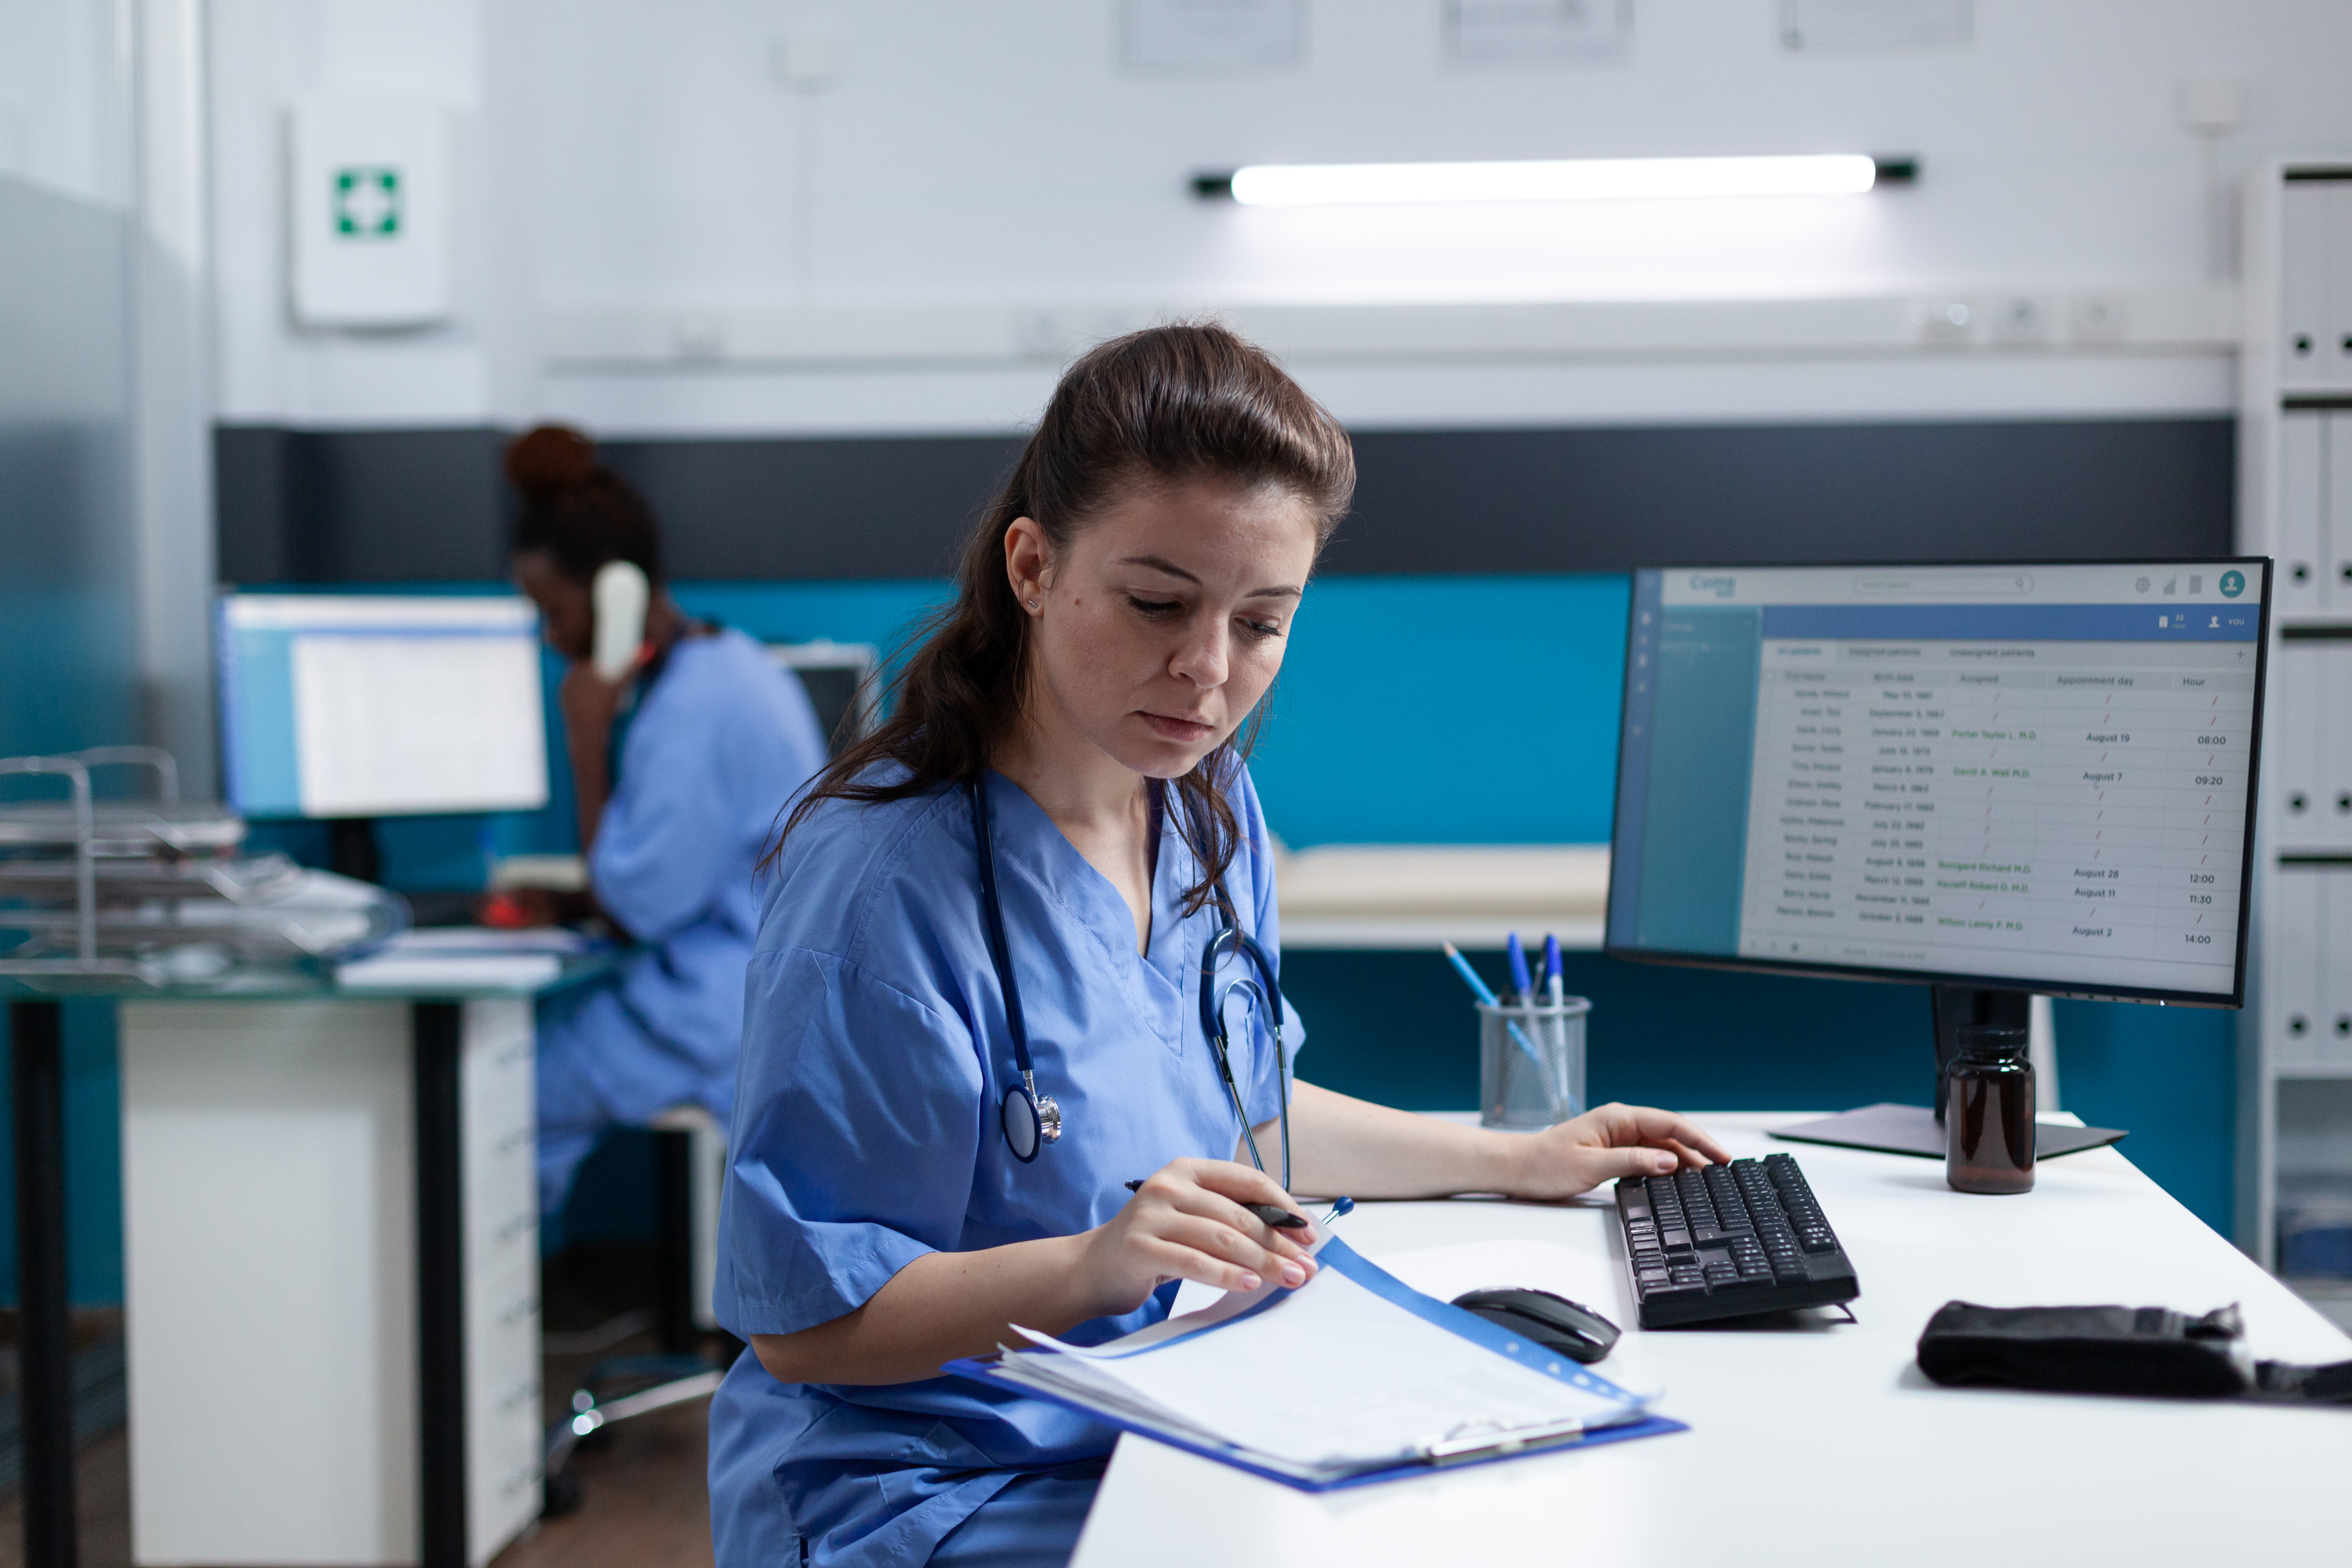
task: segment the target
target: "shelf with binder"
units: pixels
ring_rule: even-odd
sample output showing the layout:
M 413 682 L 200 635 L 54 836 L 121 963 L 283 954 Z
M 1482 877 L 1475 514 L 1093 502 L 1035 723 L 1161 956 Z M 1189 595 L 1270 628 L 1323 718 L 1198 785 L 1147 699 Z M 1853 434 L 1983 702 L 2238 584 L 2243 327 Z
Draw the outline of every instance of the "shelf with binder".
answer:
M 2250 894 L 2257 922 L 2249 957 L 2249 1004 L 2240 1022 L 2237 1242 L 2268 1268 L 2281 1266 L 2283 1239 L 2311 1183 L 2352 1182 L 2352 157 L 2273 163 L 2251 174 L 2244 188 L 2244 330 L 2241 357 L 2239 548 L 2276 561 L 2258 848 Z

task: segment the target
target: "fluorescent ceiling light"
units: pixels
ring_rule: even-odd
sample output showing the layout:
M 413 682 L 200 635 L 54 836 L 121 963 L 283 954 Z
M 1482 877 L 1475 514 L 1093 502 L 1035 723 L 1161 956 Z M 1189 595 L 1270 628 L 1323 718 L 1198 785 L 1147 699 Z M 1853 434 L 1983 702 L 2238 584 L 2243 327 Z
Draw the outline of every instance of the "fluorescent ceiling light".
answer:
M 1884 181 L 1906 183 L 1916 175 L 1916 161 L 1852 154 L 1819 155 L 1247 166 L 1226 175 L 1203 175 L 1193 181 L 1196 194 L 1255 206 L 1860 195 Z

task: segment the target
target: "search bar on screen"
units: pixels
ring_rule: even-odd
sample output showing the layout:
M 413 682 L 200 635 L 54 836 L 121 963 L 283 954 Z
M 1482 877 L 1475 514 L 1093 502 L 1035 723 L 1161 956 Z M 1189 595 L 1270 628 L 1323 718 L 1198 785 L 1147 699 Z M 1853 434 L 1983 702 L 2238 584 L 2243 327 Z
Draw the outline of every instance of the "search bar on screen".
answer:
M 1866 574 L 1854 580 L 1855 594 L 1865 598 L 1891 597 L 1895 598 L 2013 597 L 2031 595 L 2035 583 L 2031 574 L 1995 572 L 1976 573 L 1932 572 L 1903 574 Z

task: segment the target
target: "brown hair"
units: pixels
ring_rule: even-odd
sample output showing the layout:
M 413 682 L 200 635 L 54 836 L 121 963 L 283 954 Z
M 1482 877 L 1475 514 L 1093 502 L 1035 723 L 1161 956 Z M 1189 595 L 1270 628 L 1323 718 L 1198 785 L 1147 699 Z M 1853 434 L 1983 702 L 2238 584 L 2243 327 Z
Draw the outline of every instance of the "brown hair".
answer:
M 824 799 L 878 804 L 980 778 L 1022 709 L 1031 626 L 1006 576 L 1003 540 L 1015 519 L 1034 519 L 1057 557 L 1087 525 L 1136 488 L 1210 480 L 1288 489 L 1317 510 L 1318 552 L 1348 509 L 1356 474 L 1347 433 L 1264 352 L 1218 324 L 1176 324 L 1140 331 L 1097 345 L 1066 371 L 1000 495 L 982 516 L 961 551 L 956 599 L 914 630 L 915 649 L 891 685 L 892 717 L 834 761 L 793 805 L 761 864 L 772 868 L 788 837 Z M 1183 808 L 1169 815 L 1202 868 L 1202 879 L 1183 894 L 1187 914 L 1213 898 L 1238 846 L 1240 826 L 1228 795 L 1263 721 L 1263 705 L 1240 731 L 1174 783 Z M 861 776 L 885 761 L 904 769 L 895 779 Z
M 523 507 L 510 535 L 510 553 L 545 552 L 568 578 L 585 584 L 607 563 L 617 560 L 634 563 L 655 585 L 664 582 L 659 531 L 649 505 L 618 471 L 599 460 L 596 445 L 581 432 L 563 425 L 541 425 L 509 443 L 504 453 L 504 474 L 522 497 Z

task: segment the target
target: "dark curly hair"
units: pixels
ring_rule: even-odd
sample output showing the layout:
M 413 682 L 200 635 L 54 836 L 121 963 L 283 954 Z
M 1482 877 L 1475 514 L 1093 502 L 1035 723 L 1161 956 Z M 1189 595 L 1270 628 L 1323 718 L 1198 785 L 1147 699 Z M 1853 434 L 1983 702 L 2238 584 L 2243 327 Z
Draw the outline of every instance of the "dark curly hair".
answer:
M 511 553 L 545 552 L 567 578 L 585 584 L 608 562 L 618 560 L 635 563 L 655 585 L 664 582 L 660 533 L 652 510 L 639 493 L 614 468 L 599 460 L 593 442 L 574 428 L 544 424 L 509 443 L 504 455 L 505 475 L 521 497 L 522 506 L 509 540 Z

